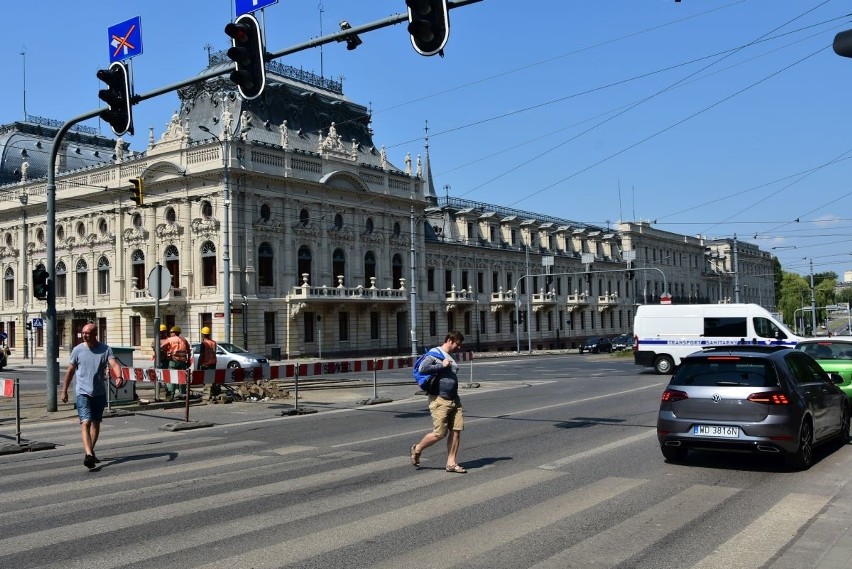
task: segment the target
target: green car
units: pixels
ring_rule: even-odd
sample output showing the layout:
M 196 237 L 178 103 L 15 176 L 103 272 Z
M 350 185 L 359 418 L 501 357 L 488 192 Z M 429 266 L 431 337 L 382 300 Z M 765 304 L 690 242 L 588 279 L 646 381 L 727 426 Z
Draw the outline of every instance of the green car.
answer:
M 844 382 L 838 386 L 852 400 L 852 336 L 835 336 L 824 338 L 815 338 L 800 341 L 795 348 L 802 351 L 813 357 L 827 373 L 836 373 L 842 376 Z

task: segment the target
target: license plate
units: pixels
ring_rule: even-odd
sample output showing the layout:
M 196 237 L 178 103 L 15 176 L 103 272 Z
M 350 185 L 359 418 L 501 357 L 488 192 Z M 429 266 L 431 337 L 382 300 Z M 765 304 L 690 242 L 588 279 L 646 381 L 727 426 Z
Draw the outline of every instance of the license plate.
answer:
M 739 427 L 733 426 L 703 425 L 694 425 L 693 430 L 695 436 L 730 438 L 739 438 Z

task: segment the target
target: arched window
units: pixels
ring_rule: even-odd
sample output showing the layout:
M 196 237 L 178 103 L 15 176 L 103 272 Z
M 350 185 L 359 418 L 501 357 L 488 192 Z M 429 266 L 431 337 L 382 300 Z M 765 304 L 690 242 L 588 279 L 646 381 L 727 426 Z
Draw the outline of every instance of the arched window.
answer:
M 65 298 L 67 295 L 67 269 L 64 262 L 61 261 L 56 264 L 55 275 L 56 273 L 55 284 L 55 294 L 57 298 Z M 38 266 L 44 268 L 42 264 Z
M 393 237 L 399 237 L 401 233 L 401 227 L 399 222 L 394 222 L 393 227 Z
M 14 270 L 10 267 L 8 267 L 5 272 L 4 277 L 4 299 L 7 301 L 14 301 L 15 281 L 15 277 Z
M 302 274 L 308 274 L 308 283 L 310 283 L 310 277 L 312 269 L 312 255 L 309 247 L 303 245 L 298 249 L 297 260 L 298 266 L 296 278 L 296 285 L 299 286 L 302 284 Z
M 364 268 L 365 282 L 364 287 L 371 287 L 371 278 L 376 276 L 376 260 L 375 255 L 372 251 L 368 251 L 365 255 L 364 260 Z
M 373 218 L 369 217 L 366 219 L 365 226 L 365 232 L 368 234 L 372 234 L 374 230 L 374 223 Z
M 271 217 L 271 207 L 267 204 L 262 204 L 260 210 L 260 216 L 261 220 L 265 221 L 269 221 Z
M 173 245 L 169 245 L 164 252 L 164 259 L 166 268 L 168 269 L 171 275 L 171 288 L 179 288 L 180 284 L 179 275 L 180 270 L 179 253 L 177 247 Z
M 214 245 L 211 241 L 207 241 L 202 244 L 201 249 L 202 275 L 202 286 L 217 286 L 217 281 L 216 249 Z
M 334 219 L 334 229 L 337 230 L 341 230 L 343 227 L 343 219 L 342 215 L 338 213 L 339 214 L 335 214 Z
M 309 213 L 306 209 L 302 209 L 299 214 L 299 221 L 302 226 L 306 226 L 308 225 L 310 221 L 310 217 Z
M 141 290 L 145 289 L 147 287 L 145 265 L 145 257 L 143 251 L 136 249 L 131 255 L 131 275 L 135 282 L 136 289 Z
M 332 285 L 337 287 L 337 279 L 340 275 L 344 277 L 344 283 L 345 285 L 346 267 L 346 261 L 345 252 L 340 248 L 334 250 L 332 257 Z
M 168 209 L 167 207 L 165 214 L 165 218 L 166 222 L 170 224 L 174 224 L 176 221 L 176 213 L 174 208 L 169 207 Z
M 79 259 L 76 265 L 76 296 L 80 297 L 88 295 L 88 265 L 84 259 Z
M 392 258 L 392 276 L 393 288 L 397 289 L 401 289 L 402 287 L 403 267 L 403 263 L 401 255 L 395 253 Z
M 59 241 L 63 241 L 65 238 L 65 232 L 64 227 L 60 225 L 60 226 L 57 227 L 56 232 L 56 239 Z
M 100 295 L 105 295 L 109 294 L 109 285 L 110 265 L 108 259 L 103 255 L 98 261 L 98 276 L 97 293 Z
M 100 235 L 105 237 L 108 233 L 108 225 L 106 219 L 102 218 L 98 220 L 98 230 Z
M 211 203 L 208 201 L 203 201 L 201 205 L 201 214 L 204 219 L 210 219 L 213 215 L 213 209 Z
M 262 287 L 270 287 L 274 286 L 274 255 L 272 246 L 267 242 L 262 242 L 258 249 L 258 285 Z
M 83 238 L 85 237 L 85 225 L 81 222 L 79 222 L 76 226 L 76 232 L 78 237 Z

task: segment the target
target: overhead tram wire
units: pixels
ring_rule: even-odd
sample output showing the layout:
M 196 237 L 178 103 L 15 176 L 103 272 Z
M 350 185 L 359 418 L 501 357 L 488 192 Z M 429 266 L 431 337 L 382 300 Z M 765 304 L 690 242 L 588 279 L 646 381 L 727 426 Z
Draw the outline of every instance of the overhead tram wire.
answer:
M 625 109 L 581 132 L 556 146 L 551 148 L 511 169 L 488 180 L 468 191 L 470 193 L 550 153 L 585 134 L 603 125 L 648 101 L 683 84 L 687 84 L 690 79 L 742 50 L 759 42 L 776 30 L 784 26 L 779 26 L 759 38 L 732 50 L 723 52 L 724 56 L 662 89 L 629 105 Z M 578 171 L 571 175 L 528 195 L 512 204 L 516 204 L 532 197 L 605 162 L 681 124 L 746 91 L 815 55 L 826 48 L 821 49 L 744 88 L 721 100 L 669 126 Z M 787 22 L 796 21 L 801 15 Z

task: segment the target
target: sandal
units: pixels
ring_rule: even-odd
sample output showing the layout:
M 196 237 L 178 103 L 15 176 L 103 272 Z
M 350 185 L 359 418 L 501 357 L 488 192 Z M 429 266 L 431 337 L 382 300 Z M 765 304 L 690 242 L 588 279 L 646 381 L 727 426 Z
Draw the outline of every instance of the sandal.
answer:
M 410 458 L 412 466 L 420 467 L 420 460 L 421 452 L 416 451 L 417 444 L 416 443 L 410 447 Z
M 463 467 L 460 465 L 456 464 L 454 465 L 447 465 L 445 468 L 446 472 L 451 473 L 458 473 L 462 474 L 467 473 L 467 470 Z

